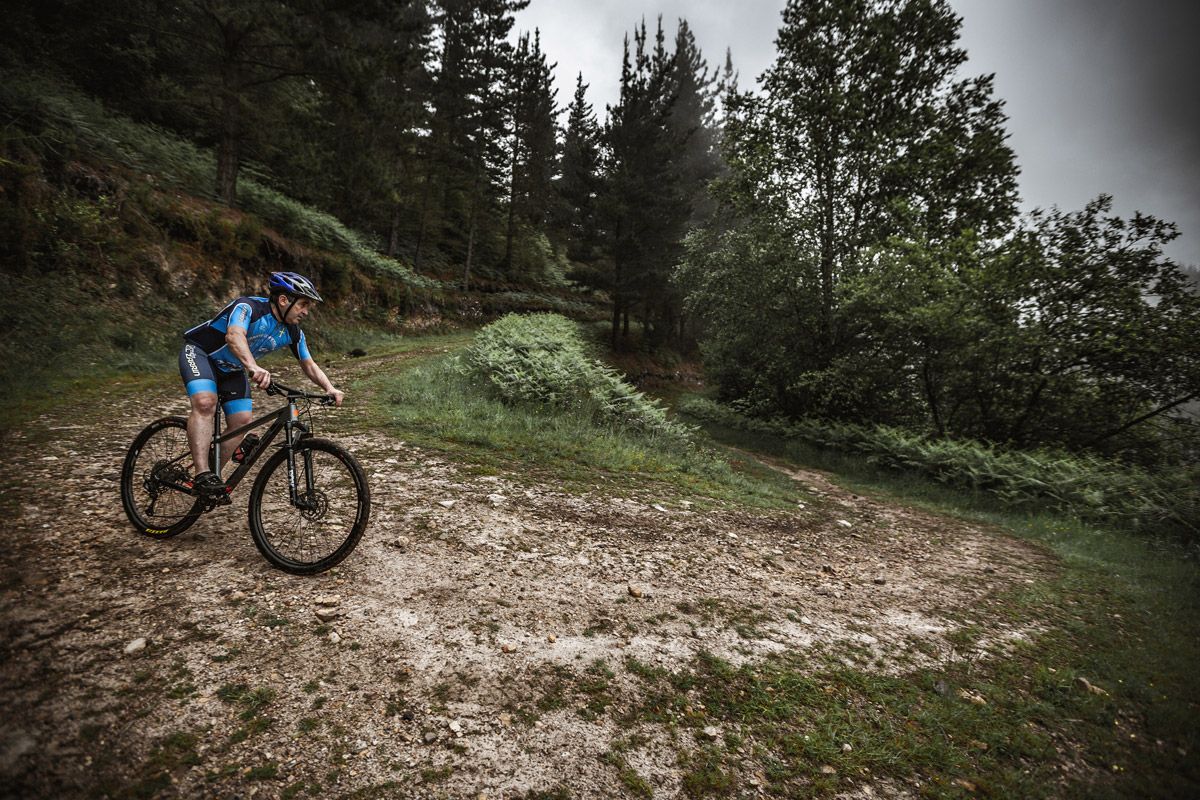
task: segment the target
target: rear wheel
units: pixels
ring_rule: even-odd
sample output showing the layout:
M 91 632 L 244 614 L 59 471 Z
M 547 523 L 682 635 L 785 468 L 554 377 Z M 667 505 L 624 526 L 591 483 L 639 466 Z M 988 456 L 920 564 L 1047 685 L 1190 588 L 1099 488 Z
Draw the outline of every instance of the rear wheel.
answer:
M 335 443 L 323 439 L 303 438 L 293 448 L 295 469 L 296 501 L 292 500 L 288 470 L 288 448 L 281 448 L 266 461 L 257 477 L 248 502 L 250 527 L 255 544 L 266 559 L 275 567 L 294 574 L 313 574 L 325 571 L 341 562 L 353 551 L 368 524 L 370 508 L 369 489 L 362 469 L 352 455 Z
M 126 514 L 135 528 L 142 534 L 158 539 L 172 538 L 190 527 L 201 515 L 203 508 L 200 499 L 181 488 L 190 478 L 186 466 L 190 461 L 186 419 L 180 417 L 168 417 L 153 422 L 137 435 L 126 456 L 121 473 L 121 497 Z

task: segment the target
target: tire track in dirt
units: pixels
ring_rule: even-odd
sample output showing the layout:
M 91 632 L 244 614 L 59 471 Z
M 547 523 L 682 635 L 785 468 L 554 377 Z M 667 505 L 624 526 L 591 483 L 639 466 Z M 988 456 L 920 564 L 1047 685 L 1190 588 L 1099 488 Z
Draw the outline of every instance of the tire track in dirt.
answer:
M 323 418 L 319 433 L 349 446 L 366 468 L 374 500 L 372 524 L 356 552 L 335 572 L 302 579 L 271 570 L 249 540 L 242 487 L 233 506 L 203 518 L 191 531 L 164 543 L 137 537 L 123 517 L 117 481 L 126 446 L 140 428 L 158 416 L 187 410 L 176 382 L 166 378 L 144 397 L 111 397 L 111 406 L 80 404 L 43 415 L 3 441 L 4 501 L 17 512 L 7 520 L 0 569 L 0 710 L 8 722 L 0 748 L 0 784 L 19 797 L 99 796 L 137 790 L 145 796 L 277 796 L 294 783 L 320 784 L 327 797 L 395 782 L 406 796 L 509 796 L 566 782 L 577 797 L 622 793 L 616 768 L 600 759 L 615 738 L 632 732 L 605 714 L 581 714 L 579 697 L 558 708 L 538 708 L 557 675 L 604 661 L 615 671 L 609 691 L 618 698 L 636 691 L 623 659 L 678 668 L 703 650 L 737 663 L 781 652 L 835 653 L 858 665 L 893 673 L 956 656 L 948 638 L 959 625 L 978 623 L 995 643 L 1028 634 L 988 619 L 988 603 L 1015 583 L 1052 573 L 1051 559 L 1032 547 L 955 520 L 855 496 L 813 472 L 790 472 L 818 501 L 790 512 L 696 511 L 683 499 L 566 494 L 555 486 L 473 475 L 445 457 L 352 423 L 358 396 L 348 393 L 349 407 Z M 662 797 L 680 792 L 675 744 L 650 727 L 636 766 Z M 429 353 L 335 362 L 328 370 L 339 386 Z M 314 614 L 317 598 L 338 594 L 340 617 L 324 624 Z M 146 649 L 127 655 L 126 645 L 145 637 Z

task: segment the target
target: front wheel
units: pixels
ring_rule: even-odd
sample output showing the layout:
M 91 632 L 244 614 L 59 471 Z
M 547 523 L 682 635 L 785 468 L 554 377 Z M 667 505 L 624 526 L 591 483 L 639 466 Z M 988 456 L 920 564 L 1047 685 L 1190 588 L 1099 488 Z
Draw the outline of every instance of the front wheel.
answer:
M 203 503 L 185 488 L 190 480 L 186 466 L 191 460 L 187 434 L 187 424 L 185 418 L 174 416 L 155 421 L 138 434 L 126 455 L 121 474 L 121 497 L 126 514 L 135 528 L 143 534 L 160 540 L 178 535 L 195 523 L 203 511 Z
M 266 461 L 255 481 L 248 503 L 250 529 L 257 548 L 272 565 L 289 573 L 307 575 L 325 571 L 340 563 L 353 551 L 368 524 L 370 508 L 369 489 L 361 467 L 352 455 L 335 443 L 322 439 L 305 437 L 292 448 L 294 460 L 295 500 L 290 487 L 287 448 L 281 448 Z

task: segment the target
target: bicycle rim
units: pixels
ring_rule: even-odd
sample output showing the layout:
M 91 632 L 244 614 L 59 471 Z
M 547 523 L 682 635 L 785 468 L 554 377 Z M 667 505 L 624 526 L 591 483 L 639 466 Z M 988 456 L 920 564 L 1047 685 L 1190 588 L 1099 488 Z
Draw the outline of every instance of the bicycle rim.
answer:
M 293 503 L 289 488 L 286 451 L 281 449 L 266 463 L 257 479 L 249 501 L 250 526 L 256 545 L 267 560 L 279 569 L 297 574 L 312 574 L 326 570 L 341 562 L 353 550 L 366 527 L 369 515 L 369 493 L 361 468 L 347 452 L 331 442 L 308 438 L 294 447 L 298 503 Z M 305 475 L 311 470 L 311 492 Z
M 189 479 L 185 464 L 190 463 L 186 424 L 182 418 L 165 418 L 152 424 L 142 431 L 131 446 L 122 469 L 121 484 L 122 501 L 129 519 L 141 533 L 156 538 L 168 538 L 176 535 L 192 525 L 200 515 L 202 507 L 195 496 L 167 487 L 168 483 L 179 484 Z

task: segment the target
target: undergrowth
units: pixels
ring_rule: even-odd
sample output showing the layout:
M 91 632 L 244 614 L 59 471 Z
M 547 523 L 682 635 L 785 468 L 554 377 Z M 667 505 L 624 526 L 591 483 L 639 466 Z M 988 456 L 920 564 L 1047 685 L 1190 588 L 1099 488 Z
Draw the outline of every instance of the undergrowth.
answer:
M 3 133 L 7 138 L 19 138 L 24 146 L 61 158 L 78 151 L 126 166 L 138 172 L 153 174 L 157 181 L 201 197 L 215 199 L 215 155 L 210 149 L 202 148 L 164 130 L 108 111 L 101 103 L 68 86 L 48 78 L 10 71 L 0 74 L 0 106 L 20 127 Z M 269 187 L 261 174 L 256 176 L 253 165 L 245 165 L 245 176 L 239 180 L 239 204 L 285 235 L 313 247 L 347 255 L 362 269 L 397 280 L 412 290 L 426 292 L 441 288 L 441 283 L 413 272 L 408 266 L 378 253 L 370 242 L 332 216 L 297 201 Z
M 697 502 L 697 507 L 715 501 L 734 501 L 760 507 L 793 507 L 798 492 L 787 478 L 758 465 L 739 470 L 712 451 L 681 440 L 597 420 L 591 408 L 506 402 L 471 378 L 460 354 L 448 354 L 390 374 L 382 374 L 359 381 L 358 390 L 376 394 L 377 418 L 366 423 L 387 425 L 401 438 L 429 449 L 444 451 L 473 470 L 505 474 L 515 480 L 543 481 L 551 474 L 556 485 L 576 491 L 600 491 L 617 495 L 642 490 L 656 491 L 661 495 L 682 495 Z
M 1009 507 L 1045 508 L 1110 525 L 1115 524 L 1144 531 L 1173 531 L 1193 541 L 1200 541 L 1200 473 L 1196 470 L 1160 475 L 1093 457 L 1060 453 L 1005 451 L 972 441 L 934 440 L 898 429 L 882 426 L 870 427 L 813 420 L 793 421 L 754 419 L 702 397 L 691 396 L 679 403 L 679 411 L 692 418 L 811 447 L 854 454 L 881 468 L 918 475 L 928 480 L 989 495 Z
M 484 387 L 505 403 L 540 406 L 552 411 L 564 411 L 573 416 L 592 419 L 600 424 L 637 432 L 682 446 L 689 445 L 689 432 L 686 427 L 669 420 L 663 407 L 625 382 L 618 373 L 591 356 L 574 322 L 554 314 L 508 315 L 482 329 L 464 355 L 464 364 L 474 384 Z

